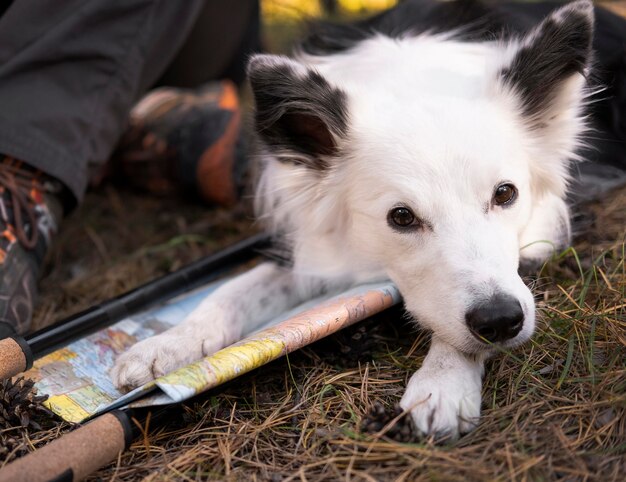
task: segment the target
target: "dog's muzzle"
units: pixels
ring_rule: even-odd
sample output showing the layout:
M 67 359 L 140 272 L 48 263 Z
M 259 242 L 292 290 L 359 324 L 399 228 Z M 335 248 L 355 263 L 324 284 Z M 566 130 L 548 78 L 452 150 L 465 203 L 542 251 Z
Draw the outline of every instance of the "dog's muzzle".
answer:
M 466 322 L 472 334 L 478 339 L 483 342 L 495 343 L 507 341 L 518 335 L 522 329 L 524 320 L 524 313 L 521 305 L 518 300 L 511 296 L 506 294 L 496 294 L 489 299 L 481 303 L 466 313 Z

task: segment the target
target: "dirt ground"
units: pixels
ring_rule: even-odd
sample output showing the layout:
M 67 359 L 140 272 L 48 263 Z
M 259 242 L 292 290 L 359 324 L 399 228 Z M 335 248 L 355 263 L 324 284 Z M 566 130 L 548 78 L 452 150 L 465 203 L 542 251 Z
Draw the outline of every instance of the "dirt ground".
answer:
M 488 362 L 483 393 L 483 416 L 477 430 L 455 442 L 443 445 L 414 437 L 402 422 L 390 423 L 409 376 L 422 364 L 429 338 L 409 323 L 401 309 L 392 310 L 215 389 L 171 412 L 165 426 L 144 426 L 145 436 L 113 463 L 94 474 L 89 480 L 133 481 L 192 480 L 411 480 L 596 480 L 600 481 L 623 480 L 626 464 L 626 187 L 583 210 L 592 225 L 575 240 L 573 247 L 550 260 L 532 279 L 539 306 L 538 332 L 531 342 L 511 353 L 503 353 Z M 41 327 L 197 259 L 254 232 L 249 199 L 233 210 L 211 208 L 190 200 L 145 196 L 119 184 L 107 184 L 88 194 L 84 204 L 66 220 L 46 265 L 34 326 Z M 52 440 L 71 428 L 67 424 L 40 414 L 41 429 L 0 428 L 0 465 Z

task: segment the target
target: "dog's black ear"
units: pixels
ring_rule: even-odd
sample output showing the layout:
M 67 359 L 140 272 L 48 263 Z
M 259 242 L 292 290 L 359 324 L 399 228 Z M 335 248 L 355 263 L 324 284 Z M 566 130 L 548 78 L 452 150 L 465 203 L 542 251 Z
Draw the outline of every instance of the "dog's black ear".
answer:
M 521 107 L 525 116 L 535 122 L 535 128 L 540 128 L 546 124 L 545 115 L 557 104 L 582 101 L 581 87 L 567 85 L 574 76 L 586 78 L 590 62 L 594 19 L 593 3 L 588 0 L 579 0 L 557 9 L 540 24 L 525 36 L 514 50 L 512 58 L 499 74 L 504 85 L 517 93 L 521 101 Z M 572 95 L 580 97 L 572 99 L 562 97 Z M 585 84 L 578 82 L 578 86 Z
M 347 118 L 346 94 L 341 90 L 330 85 L 326 79 L 317 72 L 283 56 L 257 55 L 252 57 L 248 65 L 248 74 L 256 105 L 255 118 L 256 130 L 263 140 L 279 157 L 303 164 L 314 169 L 322 170 L 328 167 L 328 158 L 337 153 L 339 139 L 347 133 Z

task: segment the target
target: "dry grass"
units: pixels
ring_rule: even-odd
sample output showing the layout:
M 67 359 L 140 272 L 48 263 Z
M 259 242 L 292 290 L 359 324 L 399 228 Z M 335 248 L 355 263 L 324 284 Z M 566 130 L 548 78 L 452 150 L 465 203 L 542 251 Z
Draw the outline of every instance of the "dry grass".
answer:
M 625 261 L 626 192 L 624 188 L 605 202 L 587 208 L 595 219 L 593 227 L 569 250 L 545 265 L 535 283 L 543 317 L 533 341 L 515 352 L 498 356 L 489 362 L 485 379 L 483 417 L 478 430 L 451 445 L 437 445 L 429 440 L 398 443 L 381 434 L 362 434 L 361 422 L 376 402 L 392 409 L 400 397 L 408 376 L 421 365 L 428 342 L 426 334 L 415 332 L 396 309 L 256 371 L 169 412 L 166 425 L 145 428 L 145 436 L 115 463 L 95 474 L 93 480 L 291 480 L 550 480 L 618 480 L 626 471 L 626 273 Z M 215 248 L 216 238 L 235 238 L 244 235 L 245 209 L 234 213 L 198 209 L 184 203 L 172 203 L 159 228 L 149 221 L 164 211 L 164 201 L 138 197 L 111 187 L 94 194 L 70 222 L 57 247 L 45 288 L 39 322 L 57 305 L 61 310 L 73 303 L 86 305 L 175 266 L 174 259 L 188 261 Z M 13 429 L 11 451 L 3 457 L 7 460 L 57 437 L 68 425 L 49 421 L 42 431 Z M 80 281 L 56 265 L 54 259 L 87 267 Z M 121 223 L 114 207 L 123 194 L 130 218 Z M 78 251 L 80 235 L 87 244 L 89 226 L 102 238 Z M 203 243 L 195 236 L 211 225 Z M 94 259 L 98 243 L 107 250 Z M 127 241 L 123 236 L 133 226 Z

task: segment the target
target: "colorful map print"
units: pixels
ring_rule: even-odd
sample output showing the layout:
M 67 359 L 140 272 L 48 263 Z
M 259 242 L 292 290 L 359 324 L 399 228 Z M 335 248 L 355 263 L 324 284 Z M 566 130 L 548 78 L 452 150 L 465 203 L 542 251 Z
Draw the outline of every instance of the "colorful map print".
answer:
M 130 317 L 39 359 L 27 375 L 35 380 L 39 393 L 49 395 L 47 406 L 64 419 L 73 422 L 81 422 L 112 409 L 127 406 L 147 406 L 179 402 L 210 389 L 381 311 L 400 302 L 399 292 L 391 282 L 359 286 L 340 294 L 309 302 L 268 323 L 264 328 L 236 343 L 200 360 L 125 394 L 118 392 L 112 383 L 108 373 L 116 357 L 136 342 L 159 333 L 181 322 L 219 283 L 209 285 L 193 292 L 179 297 L 153 309 Z

